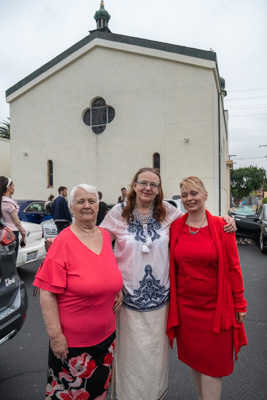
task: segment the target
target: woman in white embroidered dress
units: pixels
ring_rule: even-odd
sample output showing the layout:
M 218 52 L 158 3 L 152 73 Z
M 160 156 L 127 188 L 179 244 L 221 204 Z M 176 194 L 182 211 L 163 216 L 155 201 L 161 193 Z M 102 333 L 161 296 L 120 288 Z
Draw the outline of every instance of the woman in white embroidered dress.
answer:
M 110 233 L 112 240 L 116 239 L 114 251 L 124 281 L 123 294 L 123 306 L 118 313 L 117 326 L 117 344 L 113 380 L 113 395 L 116 388 L 116 399 L 121 400 L 158 400 L 163 398 L 168 388 L 168 347 L 169 343 L 166 333 L 166 324 L 168 311 L 169 291 L 169 233 L 171 223 L 184 214 L 168 203 L 163 201 L 163 194 L 160 175 L 157 171 L 151 168 L 142 168 L 134 175 L 127 197 L 127 205 L 118 204 L 111 209 L 100 226 Z M 231 231 L 236 230 L 232 220 L 229 227 Z M 227 215 L 225 219 L 230 219 Z

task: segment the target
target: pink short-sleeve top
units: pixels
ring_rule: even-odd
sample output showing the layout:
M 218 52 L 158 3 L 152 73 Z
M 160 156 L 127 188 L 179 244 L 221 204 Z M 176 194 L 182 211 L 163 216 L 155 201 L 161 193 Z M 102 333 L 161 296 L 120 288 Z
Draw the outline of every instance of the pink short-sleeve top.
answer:
M 15 210 L 16 210 L 18 214 L 19 210 L 19 207 L 17 203 L 9 197 L 5 196 L 3 196 L 1 205 L 2 217 L 5 225 L 13 231 L 18 231 L 18 229 L 14 223 L 12 218 L 11 213 Z
M 68 227 L 61 232 L 50 248 L 43 263 L 37 273 L 33 285 L 56 294 L 58 303 L 59 315 L 63 333 L 67 337 L 68 347 L 82 347 L 93 346 L 105 340 L 115 331 L 116 321 L 113 307 L 115 299 L 123 284 L 122 277 L 112 250 L 110 235 L 100 227 L 103 239 L 102 251 L 98 255 L 85 246 Z

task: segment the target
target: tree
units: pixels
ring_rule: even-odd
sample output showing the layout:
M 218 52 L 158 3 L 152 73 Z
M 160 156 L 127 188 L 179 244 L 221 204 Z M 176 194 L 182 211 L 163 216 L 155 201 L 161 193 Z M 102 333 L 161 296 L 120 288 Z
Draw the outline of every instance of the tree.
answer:
M 249 196 L 251 192 L 259 190 L 263 186 L 264 177 L 266 177 L 266 172 L 264 168 L 260 168 L 252 166 L 247 167 L 236 169 L 231 169 L 231 185 L 232 195 L 235 199 L 239 201 L 243 198 Z
M 2 121 L 2 126 L 0 126 L 0 137 L 7 139 L 10 139 L 10 118 L 8 118 L 8 121 Z

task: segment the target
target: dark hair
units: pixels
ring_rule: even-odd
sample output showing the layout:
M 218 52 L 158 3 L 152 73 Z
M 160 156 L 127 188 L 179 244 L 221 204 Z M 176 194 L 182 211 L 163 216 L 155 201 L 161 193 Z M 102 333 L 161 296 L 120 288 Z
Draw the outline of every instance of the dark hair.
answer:
M 133 212 L 134 208 L 136 205 L 136 193 L 134 190 L 134 185 L 137 181 L 140 174 L 144 172 L 151 172 L 158 176 L 159 180 L 159 192 L 154 201 L 154 209 L 153 218 L 159 221 L 163 221 L 166 215 L 166 208 L 163 202 L 164 196 L 161 185 L 161 178 L 158 170 L 148 167 L 144 167 L 139 170 L 134 176 L 130 185 L 130 188 L 127 195 L 127 203 L 123 209 L 122 216 L 129 223 L 134 221 Z
M 98 191 L 99 200 L 103 199 L 102 198 L 102 192 Z
M 0 219 L 2 216 L 1 206 L 2 202 L 2 197 L 6 191 L 7 189 L 7 187 L 9 180 L 8 178 L 4 176 L 0 176 Z
M 67 190 L 67 188 L 63 186 L 60 186 L 58 189 L 58 191 L 59 195 L 61 191 L 62 193 L 62 191 Z
M 50 194 L 47 200 L 48 201 L 52 201 L 52 200 L 55 196 L 51 194 Z
M 123 186 L 121 189 L 122 192 L 122 190 L 126 190 L 125 186 L 124 188 Z

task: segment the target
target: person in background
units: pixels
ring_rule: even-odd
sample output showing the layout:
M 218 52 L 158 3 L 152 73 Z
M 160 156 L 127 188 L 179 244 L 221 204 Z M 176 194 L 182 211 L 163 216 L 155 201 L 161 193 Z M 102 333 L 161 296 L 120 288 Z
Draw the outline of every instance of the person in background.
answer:
M 125 187 L 124 187 L 122 188 L 121 189 L 121 194 L 118 199 L 118 203 L 125 203 L 127 198 L 127 191 Z
M 246 313 L 246 307 L 247 303 L 243 296 L 244 289 L 241 268 L 234 234 L 226 234 L 224 230 L 225 222 L 220 218 L 212 215 L 204 208 L 208 195 L 203 183 L 198 177 L 190 176 L 183 179 L 180 185 L 182 203 L 187 212 L 184 216 L 173 223 L 170 232 L 170 303 L 168 315 L 167 332 L 171 342 L 176 338 L 178 351 L 178 358 L 190 367 L 200 400 L 220 400 L 222 385 L 222 377 L 230 375 L 233 371 L 233 350 L 235 350 L 236 358 L 241 346 L 248 344 L 243 323 Z
M 61 399 L 105 399 L 109 388 L 115 343 L 115 315 L 121 305 L 122 299 L 122 278 L 113 253 L 109 234 L 95 225 L 98 211 L 98 195 L 95 187 L 85 184 L 79 184 L 73 188 L 70 194 L 70 205 L 74 218 L 73 224 L 63 230 L 61 234 L 56 237 L 37 273 L 33 284 L 40 289 L 40 299 L 43 316 L 50 342 L 49 351 L 47 384 L 46 389 L 46 399 L 56 400 Z
M 49 195 L 44 207 L 45 213 L 48 215 L 52 215 L 52 204 L 55 198 L 55 196 L 51 194 Z
M 168 368 L 169 342 L 166 331 L 169 297 L 169 231 L 172 222 L 184 214 L 164 200 L 160 174 L 157 170 L 147 167 L 139 170 L 133 177 L 127 197 L 126 205 L 117 204 L 108 213 L 100 226 L 110 233 L 111 239 L 115 241 L 114 253 L 123 278 L 123 305 L 119 311 L 117 321 L 117 345 L 115 361 L 112 396 L 120 400 L 157 400 L 163 398 L 168 389 Z M 226 215 L 225 219 L 234 222 L 232 218 Z
M 46 202 L 45 201 L 44 210 L 44 216 L 43 221 L 48 220 L 53 218 L 52 213 L 52 205 L 55 198 L 55 196 L 51 194 L 50 194 Z
M 11 178 L 8 178 L 4 176 L 0 176 L 0 218 L 2 218 L 5 225 L 12 230 L 16 237 L 16 257 L 17 257 L 19 245 L 19 232 L 21 233 L 21 237 L 20 244 L 23 248 L 26 244 L 26 231 L 23 227 L 18 217 L 19 207 L 16 202 L 12 200 L 11 196 L 15 193 L 15 187 L 13 182 Z
M 52 205 L 52 215 L 56 225 L 58 233 L 59 233 L 64 229 L 69 226 L 72 222 L 72 218 L 69 209 L 67 199 L 67 188 L 61 185 L 58 189 L 59 196 L 55 199 Z
M 100 224 L 103 220 L 105 216 L 108 212 L 108 207 L 106 203 L 102 201 L 102 192 L 98 191 L 99 201 L 99 208 L 98 212 L 96 225 L 99 226 Z

